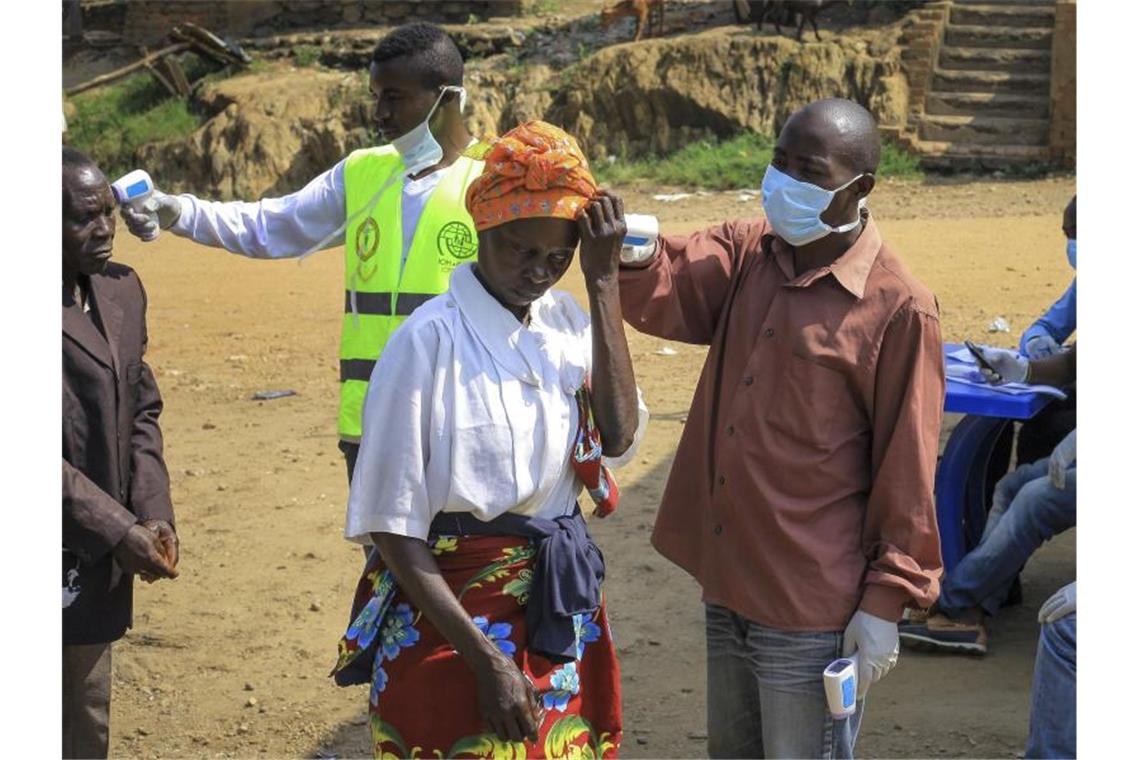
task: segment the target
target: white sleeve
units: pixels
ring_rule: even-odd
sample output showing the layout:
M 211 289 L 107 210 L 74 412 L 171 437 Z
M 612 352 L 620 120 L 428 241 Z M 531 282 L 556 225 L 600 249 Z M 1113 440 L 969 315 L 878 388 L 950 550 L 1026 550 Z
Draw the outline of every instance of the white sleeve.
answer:
M 345 536 L 348 540 L 364 544 L 371 544 L 370 533 L 381 532 L 426 539 L 434 516 L 429 499 L 427 468 L 430 455 L 429 436 L 437 358 L 442 338 L 434 323 L 422 323 L 414 330 L 398 329 L 387 344 L 372 373 L 363 409 L 363 433 L 348 500 Z
M 344 159 L 315 178 L 299 191 L 279 198 L 268 198 L 255 202 L 234 201 L 228 202 L 203 201 L 190 194 L 180 194 L 181 212 L 178 220 L 169 230 L 201 244 L 222 248 L 230 252 L 250 257 L 274 259 L 297 257 L 337 230 L 345 220 Z M 326 248 L 344 244 L 343 231 L 327 243 Z

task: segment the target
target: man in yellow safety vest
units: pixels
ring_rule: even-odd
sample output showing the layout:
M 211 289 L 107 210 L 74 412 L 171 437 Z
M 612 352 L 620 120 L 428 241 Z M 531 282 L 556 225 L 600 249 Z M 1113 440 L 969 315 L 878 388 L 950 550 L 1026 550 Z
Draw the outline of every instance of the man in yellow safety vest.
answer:
M 460 51 L 447 33 L 434 25 L 418 22 L 396 28 L 377 44 L 370 67 L 370 89 L 375 99 L 375 120 L 385 146 L 359 149 L 291 195 L 252 202 L 209 202 L 187 194 L 173 196 L 155 192 L 151 210 L 139 212 L 124 204 L 121 214 L 132 232 L 142 237 L 159 227 L 200 243 L 254 258 L 293 258 L 336 245 L 345 244 L 345 302 L 340 355 L 341 392 L 337 428 L 351 483 L 360 438 L 362 406 L 371 372 L 390 335 L 415 308 L 447 289 L 452 268 L 475 257 L 478 239 L 465 203 L 466 188 L 482 171 L 483 163 L 462 154 L 474 142 L 462 119 L 467 94 L 463 86 L 464 65 Z

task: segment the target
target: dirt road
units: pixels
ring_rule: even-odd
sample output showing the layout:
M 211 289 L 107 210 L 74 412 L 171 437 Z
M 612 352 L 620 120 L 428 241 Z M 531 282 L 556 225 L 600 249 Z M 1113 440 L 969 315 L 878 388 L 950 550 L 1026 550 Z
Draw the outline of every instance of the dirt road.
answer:
M 347 485 L 334 431 L 337 386 L 336 347 L 343 303 L 342 258 L 331 250 L 302 263 L 249 261 L 165 235 L 157 244 L 140 244 L 120 229 L 115 257 L 139 270 L 150 297 L 150 360 L 167 401 L 163 422 L 182 547 L 182 575 L 177 581 L 138 588 L 135 628 L 115 649 L 112 755 L 122 757 L 314 757 L 323 752 L 343 757 L 367 755 L 366 689 L 339 689 L 327 678 L 361 561 L 360 550 L 341 539 Z M 647 538 L 705 352 L 674 343 L 675 356 L 657 355 L 664 342 L 634 333 L 631 340 L 636 371 L 654 418 L 637 461 L 620 474 L 625 497 L 619 513 L 592 528 L 608 559 L 608 594 L 623 666 L 627 737 L 622 751 L 629 757 L 703 757 L 705 692 L 702 608 L 694 582 L 651 550 Z M 871 205 L 890 242 L 940 298 L 945 339 L 973 338 L 1005 346 L 1066 287 L 1071 276 L 1063 255 L 1060 211 L 1074 189 L 1071 178 L 1032 182 L 935 185 L 884 182 Z M 1004 612 L 992 628 L 991 651 L 984 659 L 945 658 L 904 652 L 898 669 L 872 691 L 858 748 L 863 756 L 1014 757 L 1024 744 L 1038 604 L 1074 576 L 1075 536 L 1071 532 L 1041 550 L 1024 571 L 1025 605 Z M 718 193 L 664 204 L 641 192 L 627 192 L 627 209 L 660 214 L 669 233 L 758 213 L 759 200 Z M 250 400 L 255 391 L 293 389 L 298 395 L 268 402 Z M 997 315 L 1009 320 L 1013 332 L 988 336 L 984 327 Z M 563 286 L 582 298 L 582 282 L 574 269 Z

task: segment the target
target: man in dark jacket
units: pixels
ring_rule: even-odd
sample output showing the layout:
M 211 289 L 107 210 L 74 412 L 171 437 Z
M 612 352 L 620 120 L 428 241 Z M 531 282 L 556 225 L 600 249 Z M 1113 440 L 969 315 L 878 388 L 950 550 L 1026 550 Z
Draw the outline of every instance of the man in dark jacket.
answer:
M 178 546 L 158 420 L 162 403 L 153 375 L 143 359 L 147 338 L 145 319 L 146 297 L 136 273 L 128 267 L 110 262 L 115 227 L 114 198 L 105 176 L 85 155 L 64 146 L 62 174 L 63 198 L 62 228 L 63 424 L 62 496 L 63 517 L 63 757 L 105 757 L 107 753 L 111 675 L 111 642 L 122 637 L 131 623 L 133 574 L 150 581 L 177 576 Z

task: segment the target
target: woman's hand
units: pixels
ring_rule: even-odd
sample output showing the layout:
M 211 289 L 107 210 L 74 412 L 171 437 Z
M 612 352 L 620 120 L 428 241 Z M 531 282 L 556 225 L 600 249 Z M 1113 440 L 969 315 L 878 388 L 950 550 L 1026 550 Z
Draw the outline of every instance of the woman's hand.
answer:
M 626 233 L 623 202 L 620 197 L 603 190 L 584 208 L 578 219 L 579 230 L 581 239 L 580 260 L 587 287 L 604 280 L 616 278 L 620 262 L 620 252 Z
M 423 540 L 409 537 L 379 532 L 370 534 L 385 564 L 395 577 L 398 585 L 412 602 L 452 645 L 476 676 L 478 708 L 491 729 L 501 740 L 520 742 L 525 738 L 537 741 L 541 710 L 533 687 L 512 659 L 506 656 L 475 624 L 443 577 L 435 558 Z
M 534 688 L 512 659 L 497 651 L 489 659 L 485 666 L 476 671 L 478 705 L 481 714 L 491 729 L 502 741 L 521 742 L 525 738 L 533 742 L 537 741 L 541 718 L 541 706 Z

